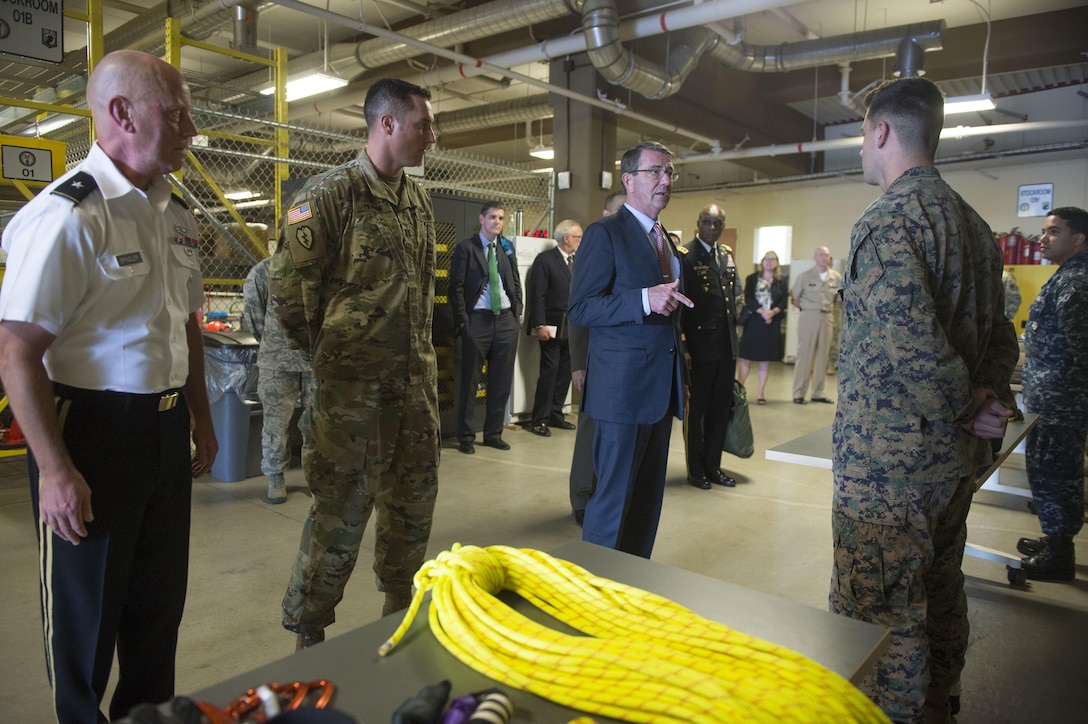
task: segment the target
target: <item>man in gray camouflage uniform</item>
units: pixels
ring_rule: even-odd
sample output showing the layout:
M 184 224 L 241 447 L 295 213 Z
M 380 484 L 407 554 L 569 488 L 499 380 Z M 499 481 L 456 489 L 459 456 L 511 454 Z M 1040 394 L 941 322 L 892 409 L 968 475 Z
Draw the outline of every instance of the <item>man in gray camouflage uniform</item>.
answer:
M 290 465 L 289 429 L 297 401 L 301 397 L 303 411 L 307 408 L 310 395 L 310 366 L 300 351 L 289 346 L 283 330 L 275 316 L 266 314 L 268 307 L 268 271 L 271 258 L 266 258 L 254 265 L 247 276 L 243 287 L 244 327 L 253 333 L 259 342 L 257 365 L 259 369 L 258 392 L 263 411 L 261 471 L 269 478 L 267 497 L 268 503 L 277 504 L 286 502 L 287 496 L 284 474 Z M 310 418 L 304 413 L 299 421 L 299 429 L 305 439 Z
M 364 152 L 354 161 L 311 180 L 297 196 L 287 214 L 284 248 L 274 256 L 270 273 L 273 307 L 292 343 L 310 355 L 314 380 L 310 431 L 303 448 L 303 468 L 314 499 L 283 603 L 283 627 L 298 633 L 298 648 L 322 641 L 356 561 L 364 529 L 374 506 L 378 506 L 374 565 L 379 590 L 386 592 L 383 615 L 403 609 L 410 603 L 412 578 L 425 559 L 436 495 L 440 441 L 436 357 L 431 336 L 436 271 L 434 215 L 429 195 L 402 170 L 422 163 L 425 152 L 435 141 L 428 90 L 390 77 L 370 86 L 364 104 L 369 138 Z
M 1041 238 L 1041 256 L 1060 266 L 1030 306 L 1025 336 L 1025 361 L 1022 380 L 1024 407 L 1030 412 L 1039 412 L 1038 422 L 1027 437 L 1026 470 L 1044 538 L 1019 540 L 1017 549 L 1028 557 L 1022 562 L 1028 579 L 1047 581 L 1071 581 L 1075 576 L 1074 538 L 1083 525 L 1085 440 L 1088 433 L 1088 252 L 1088 212 L 1077 207 L 1055 208 L 1045 220 Z
M 1003 312 L 1002 257 L 988 226 L 932 167 L 943 119 L 943 98 L 934 83 L 918 77 L 882 83 L 867 95 L 862 160 L 865 180 L 884 191 L 854 226 L 843 281 L 844 325 L 839 367 L 837 411 L 833 428 L 833 567 L 829 600 L 832 612 L 890 627 L 891 645 L 860 687 L 896 722 L 950 722 L 949 695 L 962 667 L 968 630 L 961 564 L 976 466 L 992 449 L 979 438 L 998 438 L 1003 433 L 1012 405 L 1008 381 L 1018 355 L 1014 331 Z

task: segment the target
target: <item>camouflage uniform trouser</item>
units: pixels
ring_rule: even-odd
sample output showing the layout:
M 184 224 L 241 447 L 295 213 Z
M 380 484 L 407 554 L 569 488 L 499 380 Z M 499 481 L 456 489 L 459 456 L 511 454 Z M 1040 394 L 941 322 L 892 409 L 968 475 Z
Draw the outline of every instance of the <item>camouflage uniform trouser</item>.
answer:
M 859 687 L 892 719 L 904 722 L 921 722 L 928 689 L 947 699 L 949 689 L 958 681 L 968 641 L 969 627 L 961 567 L 966 535 L 966 519 L 975 487 L 972 477 L 940 482 L 891 483 L 836 476 L 832 510 L 834 557 L 829 600 L 831 612 L 891 628 L 891 645 Z
M 435 386 L 399 381 L 392 384 L 371 380 L 356 382 L 316 380 L 314 385 L 310 432 L 303 449 L 303 469 L 314 500 L 302 533 L 300 548 L 283 602 L 283 627 L 303 634 L 322 629 L 335 621 L 335 611 L 358 557 L 361 540 L 372 509 L 377 506 L 377 519 L 374 568 L 380 592 L 410 592 L 413 575 L 424 562 L 436 497 L 440 436 Z
M 289 468 L 291 459 L 289 427 L 295 410 L 296 402 L 301 392 L 301 406 L 304 412 L 299 421 L 299 428 L 305 440 L 309 419 L 305 413 L 310 397 L 311 376 L 309 372 L 297 372 L 260 368 L 258 379 L 258 395 L 261 401 L 263 413 L 262 436 L 262 457 L 261 470 L 266 476 L 281 475 Z
M 1080 532 L 1083 524 L 1084 502 L 1084 469 L 1085 440 L 1088 433 L 1088 414 L 1081 412 L 1043 412 L 1028 435 L 1025 461 L 1027 474 L 1042 532 L 1046 535 L 1073 536 Z

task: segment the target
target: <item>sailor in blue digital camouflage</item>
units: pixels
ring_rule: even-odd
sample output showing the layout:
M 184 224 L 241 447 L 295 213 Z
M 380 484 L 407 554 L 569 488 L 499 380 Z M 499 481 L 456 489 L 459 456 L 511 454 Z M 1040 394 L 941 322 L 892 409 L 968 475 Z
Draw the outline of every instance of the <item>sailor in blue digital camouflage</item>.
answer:
M 1040 539 L 1021 538 L 1016 548 L 1026 556 L 1022 565 L 1028 579 L 1047 581 L 1072 581 L 1075 576 L 1074 536 L 1082 529 L 1084 509 L 1084 469 L 1085 441 L 1088 434 L 1088 252 L 1088 212 L 1076 207 L 1055 208 L 1045 220 L 1041 238 L 1041 255 L 1059 266 L 1031 305 L 1025 335 L 1025 361 L 1022 379 L 1024 407 L 1040 416 L 1027 438 L 1026 469 L 1043 535 Z
M 968 630 L 961 564 L 976 466 L 992 449 L 979 438 L 1000 438 L 1013 411 L 1008 381 L 1019 353 L 1013 328 L 1004 315 L 1001 254 L 986 223 L 941 177 L 932 164 L 943 120 L 943 99 L 935 84 L 920 78 L 906 78 L 881 84 L 868 94 L 862 155 L 865 180 L 883 191 L 854 226 L 843 281 L 844 323 L 839 366 L 838 403 L 833 429 L 834 490 L 832 512 L 834 552 L 829 601 L 833 612 L 889 627 L 891 644 L 861 687 L 895 722 L 950 722 L 949 696 L 962 668 Z
M 436 357 L 431 336 L 436 271 L 434 218 L 429 195 L 402 170 L 422 163 L 425 151 L 435 141 L 429 91 L 399 79 L 382 79 L 369 88 L 364 105 L 369 137 L 365 151 L 354 161 L 311 180 L 296 197 L 286 217 L 285 248 L 273 258 L 270 274 L 273 307 L 292 343 L 310 356 L 314 381 L 310 430 L 303 449 L 303 467 L 313 500 L 283 604 L 283 626 L 298 634 L 297 646 L 303 647 L 322 641 L 358 556 L 361 539 L 372 509 L 377 508 L 375 567 L 378 589 L 386 593 L 383 615 L 405 608 L 410 600 L 413 575 L 424 561 L 436 496 L 440 441 Z
M 267 501 L 276 505 L 287 501 L 287 493 L 284 474 L 291 465 L 290 429 L 297 402 L 301 401 L 303 411 L 298 424 L 304 439 L 308 429 L 309 417 L 305 412 L 310 396 L 311 375 L 309 363 L 300 351 L 289 346 L 284 332 L 275 315 L 268 315 L 268 270 L 271 258 L 266 258 L 254 265 L 247 276 L 243 288 L 244 317 L 243 326 L 254 334 L 259 343 L 257 365 L 259 370 L 257 390 L 262 409 L 262 454 L 261 471 L 269 479 Z

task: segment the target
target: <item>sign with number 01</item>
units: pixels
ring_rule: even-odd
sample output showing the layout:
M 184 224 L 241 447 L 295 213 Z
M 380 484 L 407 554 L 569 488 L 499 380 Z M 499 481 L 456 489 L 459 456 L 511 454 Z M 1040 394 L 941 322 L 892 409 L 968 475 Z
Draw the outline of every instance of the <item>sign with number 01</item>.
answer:
M 64 172 L 65 152 L 66 144 L 44 139 L 27 139 L 9 136 L 0 136 L 0 175 L 5 180 L 29 183 L 48 184 Z

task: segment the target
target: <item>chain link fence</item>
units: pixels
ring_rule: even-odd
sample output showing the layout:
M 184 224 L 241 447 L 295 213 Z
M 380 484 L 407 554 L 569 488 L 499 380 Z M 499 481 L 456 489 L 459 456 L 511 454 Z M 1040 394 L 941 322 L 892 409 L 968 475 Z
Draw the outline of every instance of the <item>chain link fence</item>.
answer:
M 234 317 L 241 284 L 250 267 L 270 252 L 278 226 L 275 201 L 277 163 L 285 163 L 288 177 L 281 203 L 285 211 L 293 193 L 305 179 L 355 159 L 365 145 L 365 134 L 326 130 L 320 127 L 294 124 L 283 126 L 223 108 L 195 107 L 192 116 L 203 134 L 191 149 L 197 165 L 187 162 L 182 172 L 183 193 L 200 222 L 203 268 L 210 312 Z M 498 199 L 522 213 L 511 214 L 505 234 L 527 234 L 552 228 L 552 175 L 519 170 L 489 159 L 437 148 L 426 155 L 424 176 L 416 178 L 427 191 L 476 200 Z M 290 150 L 287 158 L 277 157 L 274 137 L 276 128 L 287 130 Z M 451 240 L 442 239 L 438 248 L 438 269 L 448 269 Z M 230 200 L 237 217 L 216 193 L 216 187 Z

